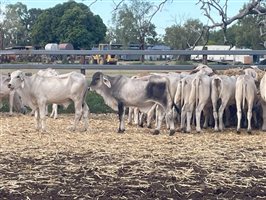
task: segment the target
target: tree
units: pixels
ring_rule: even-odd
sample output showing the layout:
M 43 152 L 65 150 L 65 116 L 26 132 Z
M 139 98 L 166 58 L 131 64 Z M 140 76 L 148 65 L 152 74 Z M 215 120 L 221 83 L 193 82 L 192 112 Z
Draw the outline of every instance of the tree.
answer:
M 27 15 L 27 9 L 26 5 L 23 4 L 19 2 L 15 4 L 14 5 L 10 4 L 6 6 L 6 10 L 3 22 L 4 38 L 4 46 L 22 45 L 26 43 L 27 41 L 27 32 L 26 27 L 25 27 L 23 22 L 25 19 Z
M 262 37 L 260 37 L 259 22 L 261 21 L 260 16 L 256 15 L 249 15 L 239 20 L 236 26 L 236 46 L 241 47 L 249 48 L 254 49 L 263 49 L 263 41 L 264 41 Z
M 183 24 L 185 25 L 174 25 L 170 27 L 166 28 L 165 32 L 164 40 L 165 44 L 169 45 L 171 48 L 176 49 L 182 49 L 193 48 L 201 33 L 203 28 L 203 24 L 198 20 L 193 19 L 189 19 Z M 201 40 L 196 43 L 203 44 L 204 42 L 201 37 L 200 39 Z
M 81 3 L 77 3 L 73 1 L 70 1 L 65 3 L 56 5 L 55 7 L 45 10 L 38 18 L 32 28 L 32 39 L 33 43 L 42 45 L 43 46 L 48 43 L 72 43 L 75 49 L 90 48 L 104 39 L 106 32 L 106 27 L 101 19 L 98 15 L 94 15 L 86 5 Z
M 229 17 L 227 12 L 228 10 L 228 0 L 223 1 L 217 0 L 198 0 L 197 4 L 201 4 L 201 8 L 204 12 L 204 15 L 210 20 L 211 24 L 209 25 L 205 25 L 204 28 L 206 30 L 207 36 L 206 36 L 208 41 L 208 34 L 211 29 L 219 27 L 222 29 L 224 38 L 224 44 L 228 44 L 227 34 L 227 30 L 229 25 L 230 25 L 238 20 L 242 19 L 246 16 L 250 15 L 254 15 L 262 16 L 266 14 L 266 10 L 265 3 L 262 2 L 265 0 L 251 0 L 237 13 L 233 16 Z M 265 34 L 264 33 L 262 29 L 266 24 L 266 20 L 262 20 L 260 24 L 261 24 L 261 35 Z M 214 14 L 216 17 L 217 13 L 220 17 L 220 20 L 215 20 L 214 18 Z
M 39 14 L 42 12 L 40 9 L 32 9 L 28 10 L 26 5 L 23 4 L 19 2 L 15 4 L 10 4 L 6 5 L 5 12 L 4 14 L 3 12 L 3 20 L 1 26 L 1 30 L 3 35 L 2 39 L 4 40 L 2 48 L 3 47 L 19 45 L 31 45 L 30 41 L 31 37 L 30 34 L 31 28 Z
M 140 49 L 143 50 L 145 49 L 145 45 L 148 41 L 152 41 L 156 39 L 155 25 L 151 23 L 152 16 L 152 12 L 154 8 L 152 4 L 148 1 L 144 0 L 130 0 L 129 5 L 125 3 L 113 14 L 113 21 L 115 24 L 115 29 L 114 27 L 116 37 L 115 42 L 122 43 L 125 47 L 130 43 L 136 43 L 140 45 Z M 142 56 L 142 61 L 144 60 L 144 56 Z

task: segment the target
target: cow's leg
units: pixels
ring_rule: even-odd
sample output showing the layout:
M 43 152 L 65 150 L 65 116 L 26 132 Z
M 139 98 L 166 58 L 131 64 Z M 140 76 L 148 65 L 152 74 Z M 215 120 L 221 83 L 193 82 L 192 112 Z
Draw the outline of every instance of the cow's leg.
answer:
M 128 114 L 128 124 L 130 124 L 131 126 L 132 122 L 132 117 L 134 109 L 133 107 L 129 107 Z
M 143 127 L 144 127 L 144 121 L 145 115 L 142 111 L 139 115 L 138 126 Z
M 225 117 L 225 126 L 228 127 L 229 127 L 231 123 L 230 120 L 231 115 L 229 107 L 227 107 L 229 106 L 225 107 L 224 111 Z
M 170 130 L 169 136 L 170 134 L 170 136 L 174 135 L 175 131 L 174 120 L 173 114 L 173 110 L 172 109 L 168 109 L 167 111 L 166 109 L 166 114 L 165 119 L 166 117 L 166 123 L 167 123 L 169 127 L 168 127 Z
M 46 105 L 45 108 L 45 115 L 48 116 L 48 105 Z
M 57 119 L 58 115 L 57 111 L 58 107 L 57 104 L 52 104 L 52 111 L 50 115 L 51 119 L 53 117 L 55 119 Z
M 251 121 L 252 115 L 253 101 L 249 102 L 248 105 L 247 118 L 248 124 L 247 131 L 250 135 L 251 133 Z
M 186 104 L 184 104 L 181 110 L 181 120 L 180 127 L 180 131 L 183 132 L 185 131 L 185 123 L 187 112 L 187 108 Z
M 82 131 L 86 131 L 88 128 L 88 120 L 89 112 L 89 108 L 86 102 L 84 102 L 82 107 L 83 111 L 82 114 L 84 123 L 84 127 Z
M 46 107 L 45 103 L 41 103 L 43 104 L 39 104 L 39 112 L 41 124 L 41 131 L 44 132 L 46 131 L 45 121 L 46 119 Z
M 78 123 L 82 116 L 83 112 L 82 107 L 82 103 L 84 103 L 80 101 L 82 100 L 77 100 L 75 101 L 74 102 L 75 110 L 75 114 L 74 123 L 72 127 L 70 129 L 71 131 L 75 131 Z
M 147 115 L 147 127 L 150 128 L 151 128 L 151 122 L 155 114 L 156 109 L 157 105 L 155 103 L 148 112 Z M 155 126 L 157 126 L 158 121 L 157 123 L 156 121 Z M 157 121 L 157 117 L 156 115 L 156 119 Z M 157 113 L 156 114 L 157 116 Z
M 223 117 L 224 112 L 226 105 L 224 105 L 223 102 L 220 106 L 218 113 L 219 111 L 219 130 L 222 131 L 223 131 L 224 128 Z
M 214 124 L 214 129 L 215 131 L 219 131 L 218 128 L 218 114 L 216 110 L 216 107 L 214 107 L 213 110 L 213 114 L 215 125 Z
M 121 102 L 119 102 L 118 105 L 118 110 L 119 120 L 119 124 L 118 133 L 123 133 L 125 130 L 124 117 L 125 113 L 124 104 Z
M 206 128 L 204 129 L 208 128 L 210 120 L 210 118 L 211 118 L 209 114 L 210 113 L 209 110 L 210 112 L 209 108 L 204 108 L 203 111 L 204 117 L 204 121 L 203 128 Z
M 187 126 L 186 130 L 189 134 L 191 131 L 191 121 L 193 109 L 194 108 L 194 104 L 190 104 L 188 105 L 187 114 Z
M 198 133 L 201 132 L 201 128 L 200 124 L 201 118 L 201 113 L 205 105 L 201 103 L 199 103 L 196 109 L 196 130 Z
M 13 111 L 14 101 L 14 97 L 15 91 L 13 90 L 14 91 L 10 91 L 9 98 L 9 115 L 13 115 Z
M 241 121 L 242 115 L 241 106 L 241 102 L 240 101 L 238 102 L 237 100 L 236 104 L 237 110 L 237 133 L 240 133 Z
M 134 118 L 134 124 L 137 125 L 138 125 L 139 121 L 139 108 L 135 107 L 137 108 L 134 108 L 134 114 L 133 112 Z
M 36 130 L 39 130 L 41 128 L 40 123 L 40 117 L 39 112 L 39 108 L 37 108 L 31 112 L 34 112 L 35 120 L 35 126 Z
M 157 119 L 157 124 L 155 129 L 153 133 L 154 135 L 158 135 L 160 132 L 162 121 L 165 115 L 165 114 L 164 110 L 162 106 L 158 106 L 156 113 Z

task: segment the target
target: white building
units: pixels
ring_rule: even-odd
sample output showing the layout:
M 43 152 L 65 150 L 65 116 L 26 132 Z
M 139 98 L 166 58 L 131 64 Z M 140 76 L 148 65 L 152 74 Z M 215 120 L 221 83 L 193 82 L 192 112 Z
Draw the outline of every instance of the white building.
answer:
M 207 55 L 207 59 L 208 61 L 221 62 L 232 62 L 236 63 L 239 62 L 245 64 L 251 64 L 253 61 L 252 56 L 248 55 Z M 232 46 L 226 45 L 206 45 L 207 49 L 210 50 L 230 50 L 232 51 L 237 50 L 241 50 L 245 51 L 246 50 L 251 50 L 249 49 L 240 49 L 235 47 L 229 48 Z M 191 60 L 199 61 L 202 60 L 203 55 L 191 55 Z M 192 50 L 203 50 L 203 46 L 194 46 L 196 47 Z

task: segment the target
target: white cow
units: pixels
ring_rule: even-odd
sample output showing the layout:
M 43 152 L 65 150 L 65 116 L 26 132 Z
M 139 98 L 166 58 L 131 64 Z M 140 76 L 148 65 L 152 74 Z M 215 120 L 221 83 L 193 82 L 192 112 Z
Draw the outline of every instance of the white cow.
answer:
M 266 131 L 266 73 L 264 73 L 263 78 L 261 80 L 260 85 L 260 89 L 261 103 L 263 111 L 263 123 L 262 130 L 265 131 Z
M 25 114 L 26 113 L 26 109 L 22 103 L 21 99 L 20 99 L 18 94 L 14 91 L 10 91 L 9 87 L 8 89 L 8 84 L 10 80 L 10 77 L 7 75 L 0 74 L 0 108 L 3 106 L 2 101 L 3 99 L 8 98 L 9 100 L 9 115 L 12 115 L 13 113 L 13 106 L 15 109 L 16 110 Z
M 9 87 L 11 90 L 14 89 L 18 92 L 24 102 L 26 102 L 30 106 L 33 111 L 35 109 L 36 127 L 39 131 L 40 127 L 42 131 L 46 131 L 45 122 L 45 107 L 47 103 L 54 103 L 61 104 L 67 106 L 71 100 L 74 102 L 75 110 L 75 117 L 73 127 L 71 127 L 71 130 L 75 130 L 78 122 L 83 116 L 84 122 L 84 126 L 83 131 L 87 130 L 88 123 L 87 121 L 89 109 L 85 101 L 86 93 L 87 95 L 88 85 L 84 75 L 76 72 L 72 72 L 67 74 L 64 74 L 53 77 L 46 77 L 40 76 L 36 74 L 30 77 L 25 76 L 25 74 L 21 71 L 18 70 L 11 73 L 11 79 L 9 83 Z
M 225 109 L 229 106 L 235 104 L 235 93 L 236 77 L 234 76 L 220 75 L 216 75 L 212 77 L 211 86 L 211 97 L 213 108 L 213 115 L 215 124 L 214 129 L 216 131 L 221 131 L 224 129 L 223 116 Z M 217 113 L 217 106 L 219 98 L 221 103 L 219 107 Z M 219 125 L 218 127 L 218 123 L 219 121 Z
M 214 74 L 214 71 L 206 65 L 199 65 L 199 67 L 194 69 L 191 74 L 186 76 L 182 78 L 177 89 L 175 99 L 175 103 L 182 106 L 181 113 L 181 119 L 180 130 L 185 132 L 185 122 L 187 126 L 186 128 L 186 132 L 191 132 L 191 124 L 190 126 L 192 114 L 196 110 L 196 128 L 197 132 L 201 132 L 200 121 L 200 116 L 202 111 L 207 112 L 206 110 L 202 110 L 207 108 L 206 105 L 210 104 L 210 88 L 211 78 L 207 75 Z M 208 119 L 205 114 L 205 121 L 204 126 L 207 126 Z
M 251 134 L 251 125 L 252 111 L 254 103 L 257 101 L 257 89 L 255 83 L 255 79 L 250 75 L 239 75 L 236 81 L 236 86 L 235 95 L 237 111 L 237 133 L 240 133 L 241 123 L 242 113 L 242 109 L 245 109 L 245 104 L 247 101 L 247 115 L 248 125 L 247 132 Z

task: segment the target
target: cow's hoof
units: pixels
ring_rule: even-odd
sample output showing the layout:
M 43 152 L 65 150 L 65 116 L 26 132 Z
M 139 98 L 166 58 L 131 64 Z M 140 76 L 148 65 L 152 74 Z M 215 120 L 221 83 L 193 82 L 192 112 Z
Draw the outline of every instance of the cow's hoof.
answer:
M 248 134 L 252 134 L 252 131 L 251 130 L 247 130 L 247 131 Z
M 125 131 L 125 129 L 118 129 L 117 133 L 124 133 Z
M 142 124 L 137 125 L 142 128 L 145 126 Z
M 151 129 L 153 127 L 150 125 L 148 125 L 147 128 Z
M 175 134 L 175 130 L 170 130 L 169 136 L 173 136 Z
M 178 132 L 184 133 L 184 128 L 180 128 L 179 127 Z
M 152 134 L 155 135 L 159 135 L 160 133 L 160 131 L 156 129 L 157 130 L 154 130 Z
M 242 132 L 239 130 L 237 130 L 237 134 L 240 134 Z
M 45 129 L 40 129 L 40 132 L 43 134 L 47 133 L 47 130 Z
M 199 134 L 203 132 L 201 130 L 197 130 L 197 131 L 195 132 Z

